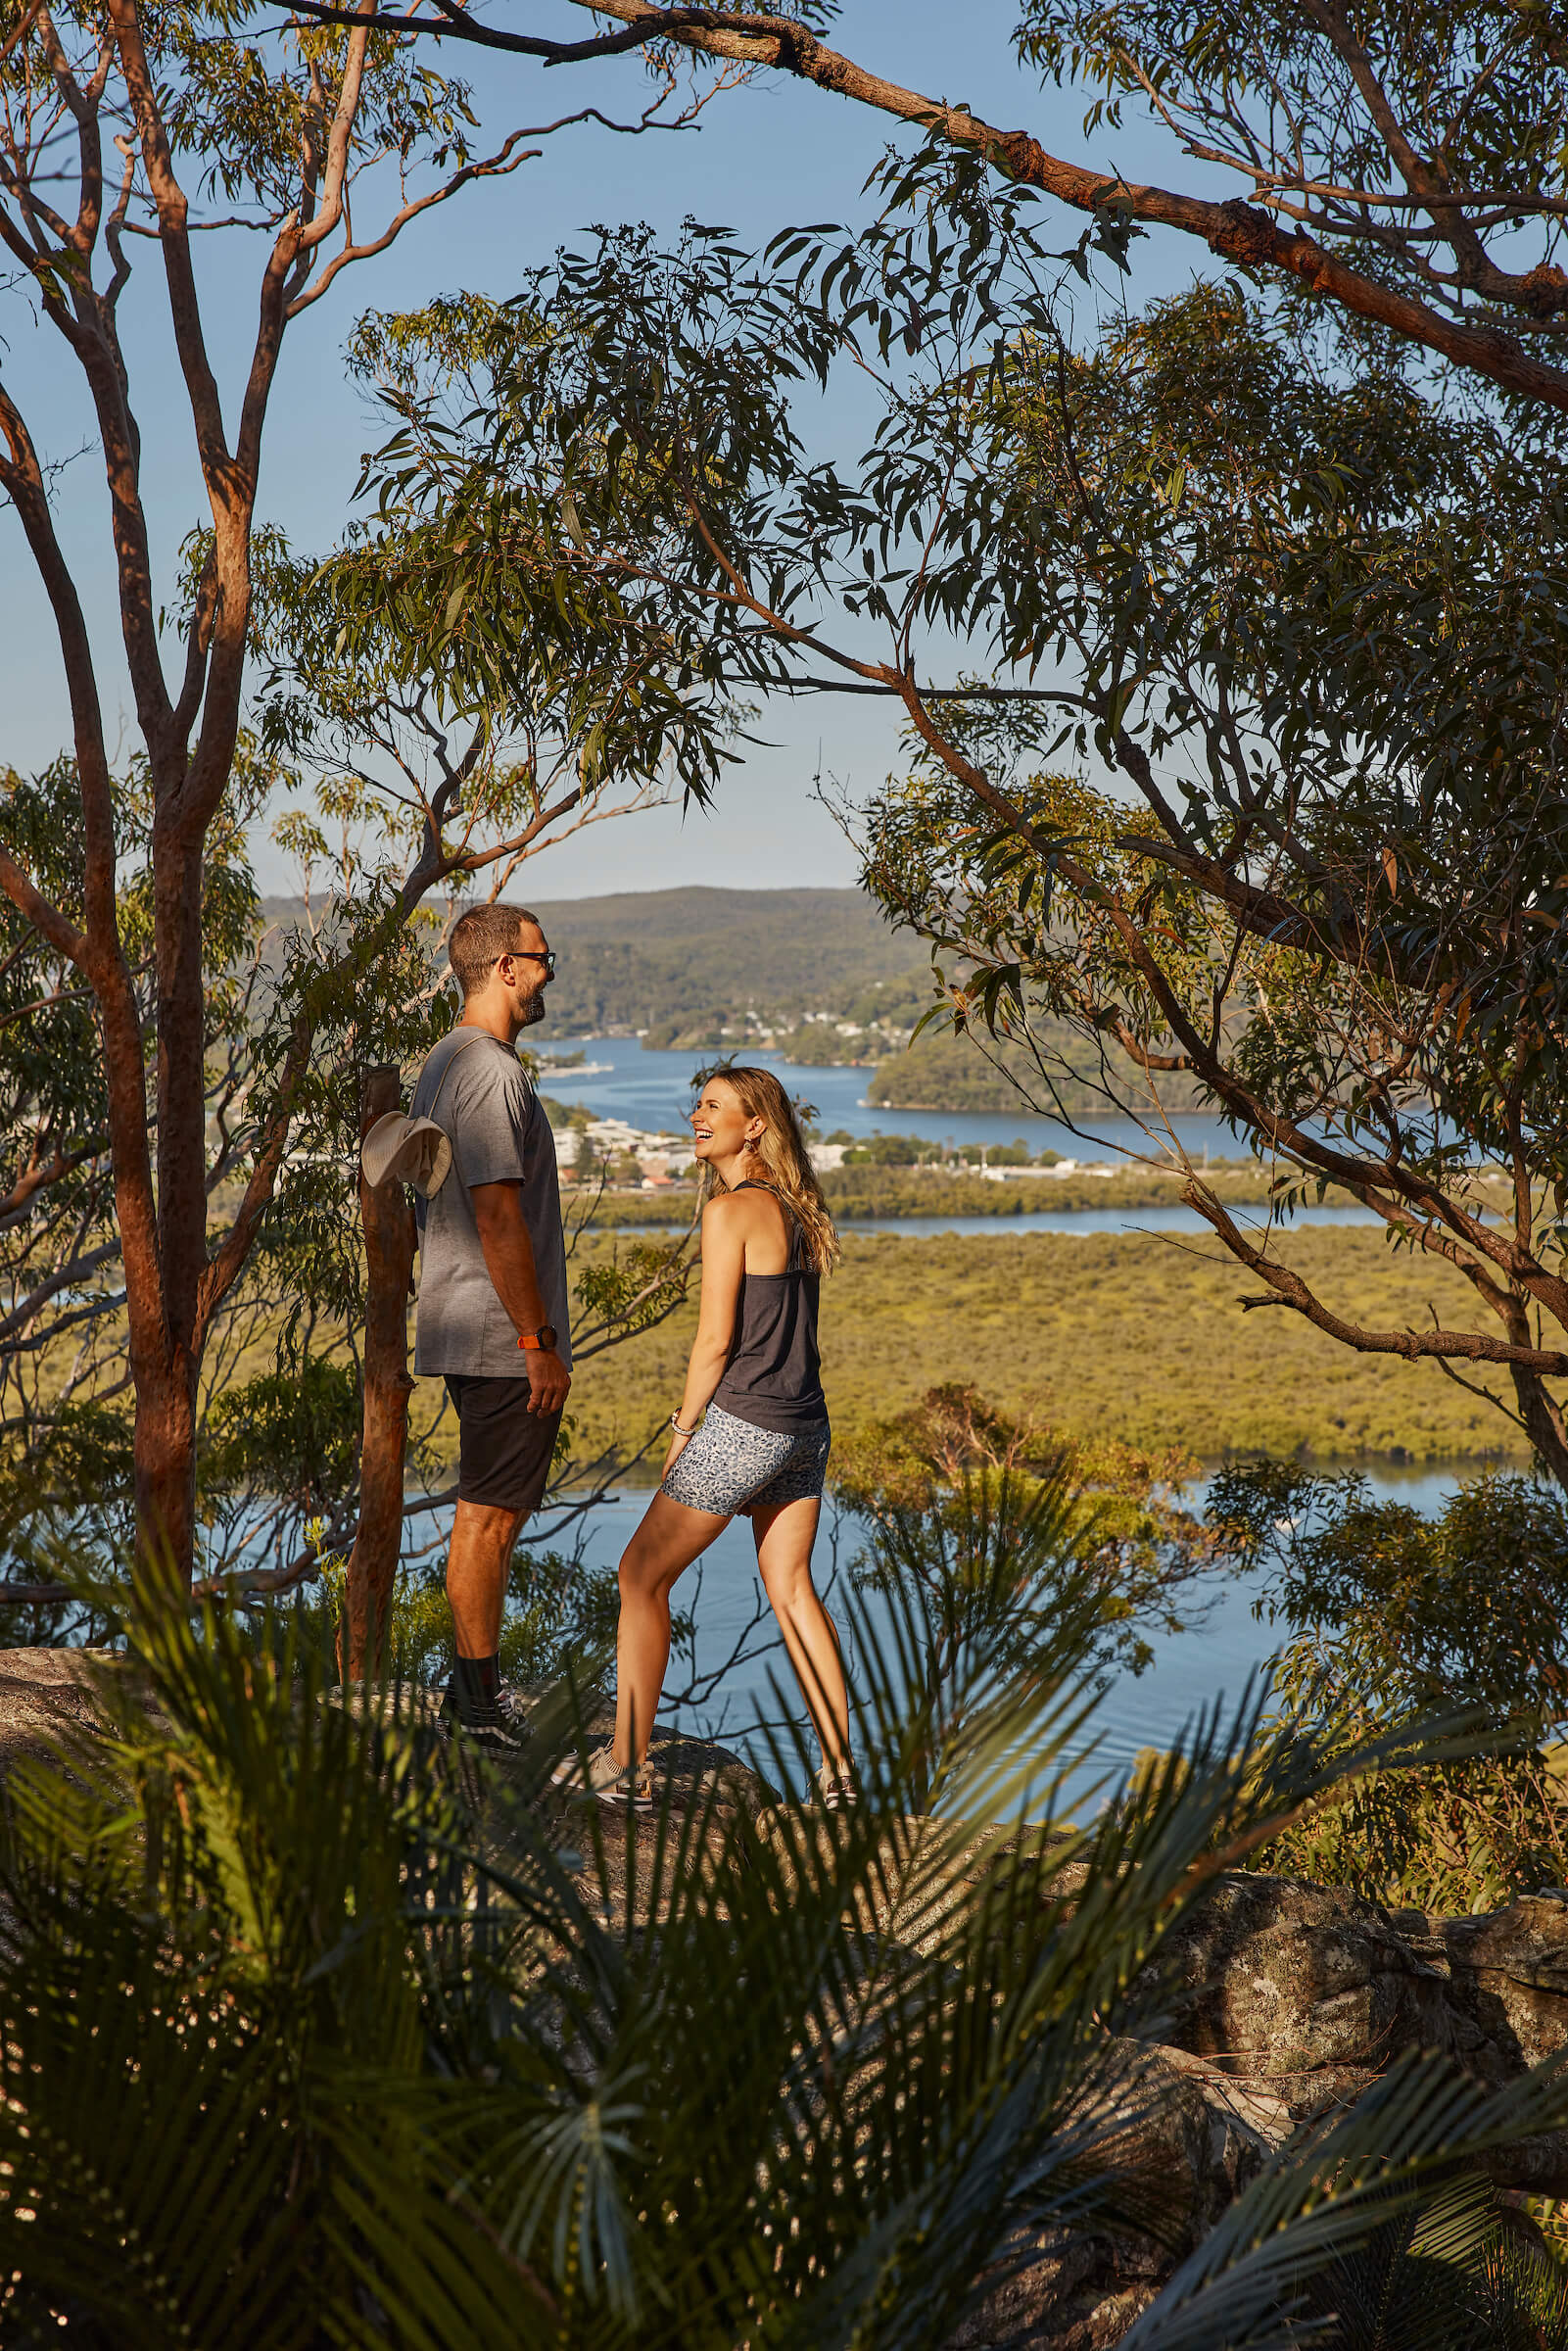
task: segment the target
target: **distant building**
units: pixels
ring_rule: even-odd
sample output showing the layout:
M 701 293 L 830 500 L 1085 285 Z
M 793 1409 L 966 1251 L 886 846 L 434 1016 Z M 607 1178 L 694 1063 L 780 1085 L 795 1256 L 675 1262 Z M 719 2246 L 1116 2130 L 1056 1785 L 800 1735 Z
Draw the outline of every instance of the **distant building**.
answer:
M 639 1167 L 644 1186 L 649 1182 L 649 1170 L 657 1170 L 651 1180 L 658 1185 L 694 1167 L 694 1155 L 689 1142 L 678 1136 L 645 1132 L 621 1119 L 607 1118 L 588 1122 L 576 1131 L 586 1137 L 595 1162 L 634 1161 Z M 557 1132 L 558 1150 L 570 1130 L 561 1128 Z M 585 1171 L 580 1166 L 562 1171 L 580 1177 Z

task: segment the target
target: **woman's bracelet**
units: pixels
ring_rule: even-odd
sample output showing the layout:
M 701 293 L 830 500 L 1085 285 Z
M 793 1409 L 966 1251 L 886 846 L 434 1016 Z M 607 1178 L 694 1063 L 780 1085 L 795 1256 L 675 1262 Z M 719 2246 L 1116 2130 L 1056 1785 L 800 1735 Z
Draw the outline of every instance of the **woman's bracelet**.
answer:
M 695 1428 L 687 1428 L 682 1425 L 679 1419 L 679 1409 L 670 1415 L 668 1425 L 679 1434 L 689 1438 L 698 1432 Z

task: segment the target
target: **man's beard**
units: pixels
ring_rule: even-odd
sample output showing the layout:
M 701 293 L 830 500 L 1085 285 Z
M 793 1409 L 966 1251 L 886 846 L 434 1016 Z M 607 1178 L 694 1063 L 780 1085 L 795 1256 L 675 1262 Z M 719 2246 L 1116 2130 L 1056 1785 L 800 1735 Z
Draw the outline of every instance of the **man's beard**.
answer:
M 546 1017 L 545 991 L 543 986 L 527 999 L 522 1011 L 521 1027 L 525 1028 L 537 1025 Z

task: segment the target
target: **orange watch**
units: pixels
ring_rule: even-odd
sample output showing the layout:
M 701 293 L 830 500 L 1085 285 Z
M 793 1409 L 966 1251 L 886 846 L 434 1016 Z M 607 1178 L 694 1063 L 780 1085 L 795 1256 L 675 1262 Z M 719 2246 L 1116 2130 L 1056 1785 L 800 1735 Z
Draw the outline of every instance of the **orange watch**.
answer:
M 518 1339 L 518 1347 L 525 1351 L 553 1351 L 557 1343 L 557 1334 L 554 1326 L 546 1322 L 534 1331 L 521 1334 Z

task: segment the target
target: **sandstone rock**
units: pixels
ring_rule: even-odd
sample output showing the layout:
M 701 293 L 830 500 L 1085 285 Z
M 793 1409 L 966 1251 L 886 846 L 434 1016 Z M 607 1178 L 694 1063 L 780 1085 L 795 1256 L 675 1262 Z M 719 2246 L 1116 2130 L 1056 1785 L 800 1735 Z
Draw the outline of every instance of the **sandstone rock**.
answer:
M 1126 2084 L 1117 2103 L 1125 2123 L 1118 2141 L 1117 2169 L 1134 2179 L 1147 2179 L 1167 2246 L 1185 2252 L 1195 2246 L 1296 2128 L 1289 2100 L 1260 2081 L 1244 2082 L 1180 2047 L 1144 2042 L 1122 2042 Z
M 716 1795 L 719 1817 L 741 1810 L 755 1820 L 761 1818 L 779 1799 L 767 1782 L 731 1751 L 715 1742 L 656 1732 L 649 1744 L 649 1760 L 669 1785 L 675 1804 L 689 1804 L 710 1791 Z
M 1408 1911 L 1391 1915 L 1343 1890 L 1239 1873 L 1222 1878 L 1168 1942 L 1141 1989 L 1166 2003 L 1165 2037 L 1255 2090 L 1271 2086 L 1298 2121 L 1355 2096 L 1399 2054 L 1415 2048 L 1447 2054 L 1488 2087 L 1501 2087 L 1568 2044 L 1568 1895 L 1549 1889 L 1484 1917 L 1441 1920 Z M 1499 2185 L 1553 2196 L 1568 2194 L 1568 2133 L 1519 2140 L 1488 2164 Z
M 967 1834 L 940 1820 L 910 1815 L 888 1826 L 881 1838 L 865 1903 L 864 1927 L 927 1956 L 940 1944 L 947 1919 L 972 1894 L 987 1870 L 1001 1858 L 1019 1850 L 1022 1838 L 1035 1835 L 993 1824 Z M 1082 1886 L 1082 1868 L 1069 1863 L 1053 1872 L 1048 1882 L 1047 1896 L 1068 1900 Z M 780 1816 L 768 1810 L 757 1819 L 761 1834 L 776 1841 L 788 1834 L 797 1815 Z M 782 1874 L 786 1888 L 793 1880 L 792 1864 L 785 1857 Z M 1070 1842 L 1065 1833 L 1053 1842 Z
M 1444 1970 L 1415 1954 L 1377 1905 L 1346 1892 L 1269 1876 L 1239 1873 L 1223 1876 L 1163 1946 L 1159 1963 L 1139 1987 L 1146 1997 L 1168 2005 L 1164 2037 L 1177 2046 L 1208 2058 L 1219 2072 L 1276 2083 L 1298 2115 L 1351 2091 L 1383 2069 L 1395 2053 L 1413 2046 L 1460 2053 Z
M 110 1652 L 49 1648 L 0 1650 L 0 1774 L 22 1753 L 46 1748 L 65 1731 L 89 1723 L 95 1713 L 89 1679 L 93 1667 L 111 1661 Z
M 1155 2297 L 1170 2260 L 1149 2241 L 1117 2235 L 1033 2231 L 1015 2243 L 1010 2256 L 1022 2265 L 991 2290 L 969 2320 L 951 2336 L 943 2351 L 1109 2351 Z
M 1521 1898 L 1499 1912 L 1441 1922 L 1453 2009 L 1469 2028 L 1467 2062 L 1490 2083 L 1502 2082 L 1555 2054 L 1568 2040 L 1568 1892 L 1553 1887 Z
M 649 1746 L 649 1759 L 668 1784 L 676 1809 L 689 1808 L 699 1795 L 717 1792 L 719 1818 L 740 1809 L 757 1818 L 778 1799 L 761 1776 L 721 1744 L 656 1730 Z M 442 1690 L 410 1684 L 369 1683 L 330 1688 L 323 1693 L 324 1703 L 347 1704 L 356 1712 L 367 1706 L 410 1716 L 431 1728 L 441 1722 Z M 525 1689 L 514 1694 L 522 1712 L 532 1719 L 547 1704 L 552 1714 L 550 1734 L 559 1742 L 564 1727 L 558 1691 Z M 613 1731 L 613 1708 L 600 1705 L 587 1711 L 583 1728 L 592 1743 Z M 508 1757 L 475 1750 L 470 1752 L 476 1764 L 504 1782 L 512 1766 Z
M 946 2347 L 946 2351 L 1106 2351 L 1150 2302 L 1178 2259 L 1197 2244 L 1295 2128 L 1286 2099 L 1258 2085 L 1241 2083 L 1183 2049 L 1124 2042 L 1119 2050 L 1126 2072 L 1113 2111 L 1117 2169 L 1127 2179 L 1129 2210 L 1135 2210 L 1140 2182 L 1146 2182 L 1150 2207 L 1160 2218 L 1159 2238 L 1127 2229 L 1091 2233 L 1035 2231 L 1015 2240 L 1003 2276 Z

